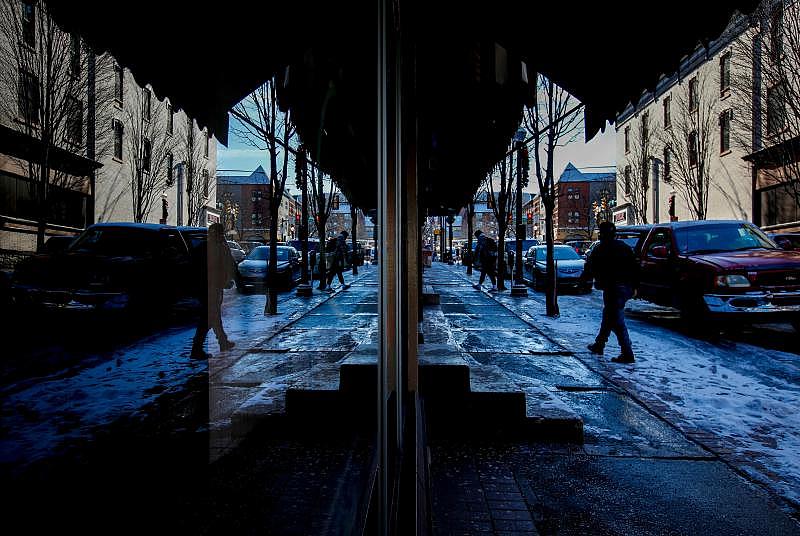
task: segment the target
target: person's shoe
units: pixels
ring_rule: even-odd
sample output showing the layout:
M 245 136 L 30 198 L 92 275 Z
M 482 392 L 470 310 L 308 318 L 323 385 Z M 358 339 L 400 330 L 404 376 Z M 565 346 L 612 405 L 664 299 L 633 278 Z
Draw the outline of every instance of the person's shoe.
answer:
M 349 289 L 351 285 L 349 284 L 344 284 L 342 287 L 343 290 L 345 290 Z
M 591 353 L 599 355 L 603 355 L 604 351 L 604 346 L 601 345 L 597 343 L 592 343 L 587 346 L 587 348 Z
M 207 360 L 212 357 L 211 356 L 211 355 L 203 350 L 193 350 L 190 354 L 190 358 L 200 360 Z
M 322 290 L 325 292 L 331 293 L 335 291 L 334 290 L 332 287 L 329 286 Z
M 220 350 L 224 352 L 228 351 L 234 348 L 236 344 L 232 341 L 228 340 L 229 341 L 225 341 L 225 343 L 220 343 Z
M 489 292 L 497 292 L 498 290 L 499 289 L 495 286 L 492 286 L 489 290 Z
M 632 355 L 620 354 L 620 355 L 616 357 L 611 359 L 611 361 L 616 363 L 627 364 L 634 363 L 635 361 L 634 357 Z
M 481 289 L 481 285 L 476 283 L 472 285 L 476 290 L 480 290 Z

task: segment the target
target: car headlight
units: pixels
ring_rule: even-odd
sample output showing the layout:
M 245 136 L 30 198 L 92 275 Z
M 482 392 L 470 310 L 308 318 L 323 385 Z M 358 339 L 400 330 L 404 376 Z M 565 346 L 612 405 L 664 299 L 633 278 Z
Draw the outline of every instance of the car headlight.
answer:
M 715 280 L 715 284 L 717 287 L 730 288 L 746 288 L 751 286 L 749 280 L 744 275 L 732 274 L 726 275 L 716 276 Z

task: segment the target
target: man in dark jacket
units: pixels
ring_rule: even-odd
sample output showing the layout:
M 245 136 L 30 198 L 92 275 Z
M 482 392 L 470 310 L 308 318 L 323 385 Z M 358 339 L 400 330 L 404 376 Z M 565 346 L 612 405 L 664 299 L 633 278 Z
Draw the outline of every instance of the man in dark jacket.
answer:
M 583 279 L 590 281 L 594 279 L 596 288 L 603 291 L 604 305 L 600 330 L 594 343 L 587 347 L 593 353 L 602 355 L 610 333 L 614 332 L 621 348 L 621 354 L 611 361 L 619 363 L 634 363 L 634 357 L 628 332 L 625 324 L 624 311 L 625 303 L 635 295 L 639 282 L 639 263 L 632 249 L 622 241 L 615 239 L 617 228 L 610 222 L 602 222 L 599 226 L 599 235 L 600 243 L 593 249 L 584 267 Z
M 204 349 L 204 342 L 209 329 L 213 329 L 217 338 L 221 351 L 228 351 L 234 347 L 234 343 L 228 339 L 223 327 L 221 316 L 221 311 L 223 296 L 223 289 L 227 287 L 235 276 L 236 272 L 236 266 L 229 248 L 225 240 L 222 225 L 215 223 L 208 228 L 207 240 L 198 246 L 193 253 L 193 262 L 196 280 L 196 292 L 201 304 L 200 315 L 192 346 L 191 357 L 198 359 L 205 359 L 210 356 Z
M 480 289 L 487 275 L 488 275 L 492 285 L 490 292 L 494 292 L 497 290 L 496 283 L 496 263 L 497 259 L 496 244 L 490 244 L 488 238 L 478 229 L 474 234 L 477 240 L 474 257 L 480 261 L 480 273 L 479 283 L 473 285 L 475 289 Z
M 343 289 L 347 289 L 350 285 L 345 283 L 343 275 L 343 270 L 345 265 L 345 261 L 348 253 L 347 244 L 347 238 L 349 235 L 347 231 L 342 231 L 337 238 L 336 245 L 333 255 L 333 263 L 328 276 L 327 286 L 325 290 L 329 293 L 333 291 L 331 284 L 335 275 L 338 276 L 339 281 Z

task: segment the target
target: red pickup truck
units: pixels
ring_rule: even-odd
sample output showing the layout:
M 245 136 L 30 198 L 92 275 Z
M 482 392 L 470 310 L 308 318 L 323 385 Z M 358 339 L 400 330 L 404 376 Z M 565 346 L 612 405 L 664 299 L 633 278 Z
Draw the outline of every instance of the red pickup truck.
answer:
M 742 320 L 748 322 L 791 322 L 796 330 L 800 332 L 800 252 L 786 251 L 779 248 L 756 225 L 743 221 L 693 221 L 654 225 L 643 244 L 640 254 L 641 270 L 640 297 L 657 304 L 679 308 L 685 317 L 692 319 Z

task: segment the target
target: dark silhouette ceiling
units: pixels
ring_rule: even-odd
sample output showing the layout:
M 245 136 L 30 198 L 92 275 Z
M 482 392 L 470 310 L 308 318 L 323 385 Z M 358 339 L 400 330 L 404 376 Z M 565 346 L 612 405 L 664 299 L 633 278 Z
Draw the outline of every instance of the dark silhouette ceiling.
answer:
M 641 2 L 549 2 L 501 0 L 480 3 L 400 0 L 393 5 L 399 24 L 405 69 L 411 61 L 414 84 L 404 88 L 417 111 L 417 153 L 422 205 L 434 214 L 463 206 L 490 168 L 504 155 L 529 95 L 521 78 L 523 60 L 531 73 L 544 72 L 585 104 L 586 136 L 591 138 L 646 88 L 655 86 L 660 74 L 674 72 L 681 58 L 702 42 L 720 35 L 735 9 L 748 13 L 757 3 L 753 0 L 733 0 L 725 3 L 674 0 L 654 11 Z M 375 207 L 376 191 L 375 175 L 377 19 L 374 3 L 316 1 L 212 4 L 214 8 L 193 4 L 140 0 L 136 2 L 53 3 L 55 17 L 69 30 L 78 31 L 96 48 L 110 51 L 143 83 L 147 83 L 227 143 L 227 111 L 273 73 L 288 82 L 281 95 L 282 105 L 290 107 L 303 140 L 358 206 Z M 495 50 L 499 44 L 507 54 L 506 83 L 497 84 Z M 323 126 L 321 111 L 327 99 Z

